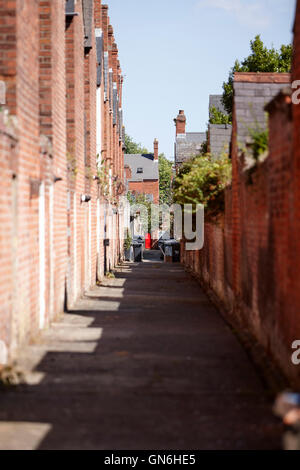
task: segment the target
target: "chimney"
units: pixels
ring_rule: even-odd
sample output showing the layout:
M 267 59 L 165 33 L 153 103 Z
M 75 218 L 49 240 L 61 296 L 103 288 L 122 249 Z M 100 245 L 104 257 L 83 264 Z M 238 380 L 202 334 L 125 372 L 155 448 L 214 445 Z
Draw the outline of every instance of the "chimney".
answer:
M 183 110 L 179 110 L 179 112 L 178 116 L 174 120 L 176 127 L 176 136 L 179 134 L 185 134 L 186 132 L 186 117 Z
M 155 139 L 154 142 L 154 160 L 158 160 L 158 147 L 159 143 L 157 139 Z

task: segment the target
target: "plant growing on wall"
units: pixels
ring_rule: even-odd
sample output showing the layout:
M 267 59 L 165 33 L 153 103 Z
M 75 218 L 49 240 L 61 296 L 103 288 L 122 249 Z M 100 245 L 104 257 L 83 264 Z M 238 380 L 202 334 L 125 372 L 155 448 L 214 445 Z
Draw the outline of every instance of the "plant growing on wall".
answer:
M 68 151 L 66 155 L 67 165 L 67 169 L 73 179 L 75 179 L 78 173 L 77 163 L 74 151 Z
M 117 204 L 118 200 L 117 194 L 120 195 L 123 191 L 120 190 L 120 186 L 124 184 L 116 177 L 111 177 L 109 171 L 109 167 L 108 169 L 103 160 L 100 165 L 98 165 L 97 169 L 98 183 L 101 189 L 101 193 L 106 199 L 108 201 L 113 204 Z
M 97 172 L 98 179 L 102 194 L 104 197 L 108 198 L 110 194 L 109 173 L 104 163 L 103 161 L 99 167 L 98 165 Z
M 267 152 L 268 148 L 269 140 L 269 132 L 268 128 L 264 129 L 263 129 L 258 126 L 254 128 L 249 130 L 252 142 L 249 145 L 252 151 L 254 159 L 258 162 L 259 157 L 266 152 Z
M 250 42 L 251 49 L 252 53 L 240 63 L 237 59 L 229 74 L 228 82 L 223 83 L 223 103 L 228 114 L 232 117 L 233 99 L 233 92 L 234 72 L 268 72 L 281 73 L 290 72 L 292 61 L 292 54 L 293 52 L 292 45 L 282 45 L 278 51 L 273 47 L 269 49 L 265 46 L 259 35 L 257 35 L 254 40 Z
M 198 156 L 187 162 L 182 166 L 174 182 L 174 202 L 182 205 L 187 204 L 203 204 L 207 214 L 211 216 L 217 215 L 224 210 L 224 190 L 231 180 L 231 162 L 227 156 L 217 161 L 213 160 L 209 154 L 205 156 Z

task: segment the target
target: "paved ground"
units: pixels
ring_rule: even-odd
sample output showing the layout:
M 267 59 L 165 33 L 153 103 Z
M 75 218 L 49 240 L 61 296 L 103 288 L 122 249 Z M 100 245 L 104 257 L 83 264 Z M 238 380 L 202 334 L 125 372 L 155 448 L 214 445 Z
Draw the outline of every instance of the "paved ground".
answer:
M 27 376 L 30 384 L 13 390 L 0 392 L 0 448 L 81 449 L 275 449 L 280 448 L 280 426 L 273 417 L 267 394 L 240 344 L 194 281 L 189 278 L 180 266 L 157 263 L 153 254 L 142 264 L 126 266 L 120 270 L 115 279 L 106 280 L 104 286 L 95 288 L 77 306 L 75 311 L 67 315 L 44 335 L 42 343 L 25 349 L 22 358 L 23 367 L 35 367 L 35 371 Z

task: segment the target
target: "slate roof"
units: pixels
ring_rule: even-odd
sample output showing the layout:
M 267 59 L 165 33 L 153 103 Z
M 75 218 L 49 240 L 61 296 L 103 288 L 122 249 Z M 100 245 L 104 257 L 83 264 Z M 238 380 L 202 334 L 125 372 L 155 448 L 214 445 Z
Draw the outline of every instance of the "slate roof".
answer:
M 88 48 L 92 48 L 92 34 L 93 12 L 93 0 L 83 0 L 83 9 L 84 31 L 84 47 Z
M 191 133 L 182 134 L 177 136 L 175 146 L 175 163 L 180 164 L 199 154 L 201 149 L 202 144 L 205 142 L 207 137 L 206 132 L 189 132 Z
M 131 169 L 131 179 L 129 179 L 129 182 L 141 182 L 145 180 L 159 180 L 158 161 L 154 159 L 154 154 L 124 154 L 124 165 L 128 165 Z M 143 173 L 138 173 L 137 170 L 139 168 L 143 168 Z
M 209 112 L 212 107 L 214 107 L 220 111 L 225 114 L 227 114 L 227 113 L 222 102 L 222 95 L 210 95 L 209 98 Z
M 234 95 L 237 129 L 237 141 L 240 149 L 243 147 L 249 138 L 249 129 L 257 127 L 265 129 L 267 125 L 267 119 L 265 110 L 265 106 L 290 82 L 290 76 L 286 74 L 275 74 L 269 79 L 267 74 L 257 74 L 257 81 L 252 80 L 252 74 L 235 74 L 238 75 L 237 79 L 234 83 Z
M 96 38 L 96 42 L 97 62 L 97 86 L 101 86 L 102 75 L 102 71 L 103 59 L 102 61 L 103 55 L 103 34 L 101 29 L 97 28 L 96 28 L 95 32 Z
M 190 133 L 186 133 L 186 141 L 190 143 L 194 143 L 198 144 L 200 143 L 202 144 L 206 139 L 206 132 L 188 132 Z
M 75 1 L 73 0 L 66 0 L 65 9 L 66 16 L 67 15 L 73 15 L 75 11 Z
M 213 158 L 217 159 L 225 152 L 229 152 L 229 147 L 231 139 L 232 131 L 232 125 L 221 125 L 209 124 L 209 134 L 210 152 Z

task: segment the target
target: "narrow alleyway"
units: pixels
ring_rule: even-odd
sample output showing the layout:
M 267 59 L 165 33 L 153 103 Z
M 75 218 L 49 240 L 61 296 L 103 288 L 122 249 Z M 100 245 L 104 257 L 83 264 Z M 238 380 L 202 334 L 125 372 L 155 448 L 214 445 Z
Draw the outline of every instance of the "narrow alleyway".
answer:
M 27 376 L 31 384 L 12 390 L 0 391 L 0 448 L 79 449 L 273 449 L 280 448 L 280 426 L 273 417 L 267 394 L 240 344 L 195 282 L 186 274 L 180 265 L 164 265 L 151 256 L 145 263 L 125 266 L 118 271 L 115 279 L 107 279 L 103 286 L 95 288 L 77 305 L 76 309 L 43 335 L 42 343 L 27 347 L 22 358 L 22 367 L 36 366 L 34 372 Z

